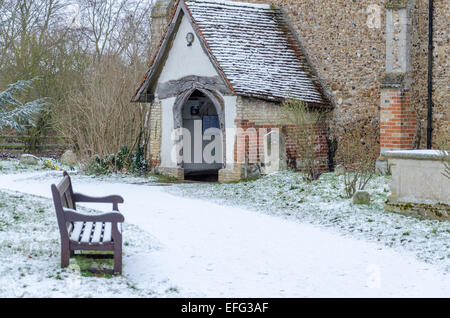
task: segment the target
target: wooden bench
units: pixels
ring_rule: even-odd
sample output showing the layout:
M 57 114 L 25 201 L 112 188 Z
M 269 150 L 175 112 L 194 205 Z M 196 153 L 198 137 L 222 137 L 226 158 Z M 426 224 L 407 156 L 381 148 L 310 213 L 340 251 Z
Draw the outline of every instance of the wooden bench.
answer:
M 114 195 L 103 197 L 92 197 L 78 193 L 74 193 L 70 177 L 66 171 L 64 171 L 62 180 L 58 185 L 52 184 L 51 189 L 61 237 L 61 267 L 65 267 L 69 265 L 70 256 L 73 256 L 75 251 L 113 251 L 114 265 L 113 274 L 121 274 L 122 268 L 122 222 L 124 222 L 124 216 L 118 212 L 118 204 L 124 202 L 122 196 Z M 112 203 L 113 212 L 96 215 L 83 214 L 76 211 L 76 204 L 81 202 Z M 96 254 L 85 254 L 95 258 Z M 98 253 L 97 256 L 102 257 Z

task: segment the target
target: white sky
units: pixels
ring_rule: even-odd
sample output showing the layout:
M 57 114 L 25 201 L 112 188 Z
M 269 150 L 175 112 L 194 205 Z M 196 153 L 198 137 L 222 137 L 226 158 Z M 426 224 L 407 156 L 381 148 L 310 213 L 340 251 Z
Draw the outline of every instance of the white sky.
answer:
M 67 23 L 70 28 L 77 28 L 81 27 L 81 13 L 80 6 L 77 4 L 70 4 L 67 8 L 68 17 L 67 19 Z

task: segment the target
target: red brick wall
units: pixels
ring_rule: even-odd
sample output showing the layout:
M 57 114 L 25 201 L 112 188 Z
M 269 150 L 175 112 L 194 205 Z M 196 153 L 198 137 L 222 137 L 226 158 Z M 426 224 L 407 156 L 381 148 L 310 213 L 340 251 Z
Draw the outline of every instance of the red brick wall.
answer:
M 324 121 L 320 123 L 318 123 L 314 129 L 315 134 L 317 143 L 317 147 L 315 155 L 319 162 L 319 166 L 318 167 L 320 171 L 329 171 L 328 160 L 328 142 L 327 144 L 328 132 L 327 125 Z M 296 165 L 296 160 L 301 158 L 297 152 L 297 147 L 293 140 L 288 136 L 296 136 L 296 131 L 298 128 L 292 125 L 286 127 L 287 131 L 286 138 L 286 149 L 287 153 L 288 165 L 293 168 L 297 168 Z
M 297 146 L 290 136 L 294 136 L 298 128 L 292 125 L 256 125 L 255 123 L 248 120 L 234 120 L 238 129 L 240 128 L 247 132 L 252 129 L 253 133 L 250 133 L 236 136 L 236 140 L 234 148 L 234 157 L 236 163 L 244 163 L 247 157 L 250 164 L 261 163 L 264 159 L 264 135 L 268 133 L 273 129 L 280 129 L 281 132 L 285 132 L 286 157 L 287 157 L 288 166 L 297 170 L 296 160 L 302 158 L 297 152 Z M 319 166 L 318 167 L 320 171 L 328 171 L 328 147 L 327 140 L 328 132 L 326 123 L 319 123 L 314 130 L 317 137 L 318 148 L 316 152 L 316 156 L 319 162 Z M 257 143 L 249 143 L 249 135 L 253 135 L 256 131 Z M 245 150 L 241 154 L 238 149 Z
M 258 143 L 251 148 L 246 137 L 237 137 L 234 148 L 234 159 L 236 163 L 245 162 L 245 154 L 238 154 L 238 145 L 243 148 L 245 147 L 245 153 L 249 153 L 249 159 L 256 159 L 256 162 L 263 162 L 264 148 L 263 138 L 265 134 L 276 128 L 285 134 L 286 154 L 288 163 L 292 168 L 296 168 L 296 159 L 301 159 L 297 153 L 296 146 L 289 136 L 293 134 L 293 130 L 298 129 L 286 118 L 280 112 L 280 107 L 279 103 L 271 102 L 253 98 L 239 96 L 237 100 L 237 114 L 235 122 L 236 127 L 244 129 L 254 128 L 256 131 Z M 315 133 L 318 139 L 318 147 L 316 155 L 320 163 L 319 168 L 322 172 L 328 170 L 328 146 L 327 142 L 328 132 L 328 127 L 326 122 L 320 122 L 315 129 Z
M 382 90 L 381 96 L 380 121 L 380 146 L 382 151 L 400 149 L 409 149 L 413 148 L 417 131 L 417 115 L 411 105 L 410 92 L 406 90 L 402 92 L 402 89 L 388 89 Z

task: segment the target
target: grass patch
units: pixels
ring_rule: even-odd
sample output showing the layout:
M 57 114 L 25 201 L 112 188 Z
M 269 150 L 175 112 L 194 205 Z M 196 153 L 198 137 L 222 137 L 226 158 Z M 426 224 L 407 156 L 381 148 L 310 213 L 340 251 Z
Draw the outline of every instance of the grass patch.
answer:
M 114 276 L 107 272 L 113 270 L 114 262 L 113 258 L 95 258 L 94 254 L 95 255 L 105 255 L 112 256 L 114 252 L 107 251 L 103 251 L 99 252 L 95 251 L 83 251 L 81 255 L 80 254 L 76 254 L 72 257 L 75 261 L 80 271 L 81 275 L 88 277 L 99 277 L 110 278 Z
M 177 178 L 160 174 L 154 174 L 150 173 L 145 176 L 150 177 L 156 178 L 157 182 L 164 183 L 175 183 L 180 181 Z
M 89 258 L 81 256 L 74 256 L 73 258 L 77 265 L 79 269 L 81 275 L 85 277 L 97 277 L 110 278 L 115 277 L 107 271 L 113 270 L 114 261 L 111 259 L 99 259 Z

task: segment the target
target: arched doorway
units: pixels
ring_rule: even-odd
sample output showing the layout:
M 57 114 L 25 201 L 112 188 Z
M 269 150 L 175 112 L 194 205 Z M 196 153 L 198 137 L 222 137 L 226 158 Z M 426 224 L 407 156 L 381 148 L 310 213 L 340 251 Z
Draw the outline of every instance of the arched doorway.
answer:
M 224 160 L 223 107 L 211 92 L 203 90 L 195 89 L 191 91 L 180 110 L 182 120 L 181 125 L 184 129 L 183 144 L 182 154 L 183 158 L 181 165 L 184 170 L 184 176 L 186 180 L 213 181 L 217 181 L 218 177 L 218 171 L 224 167 Z

